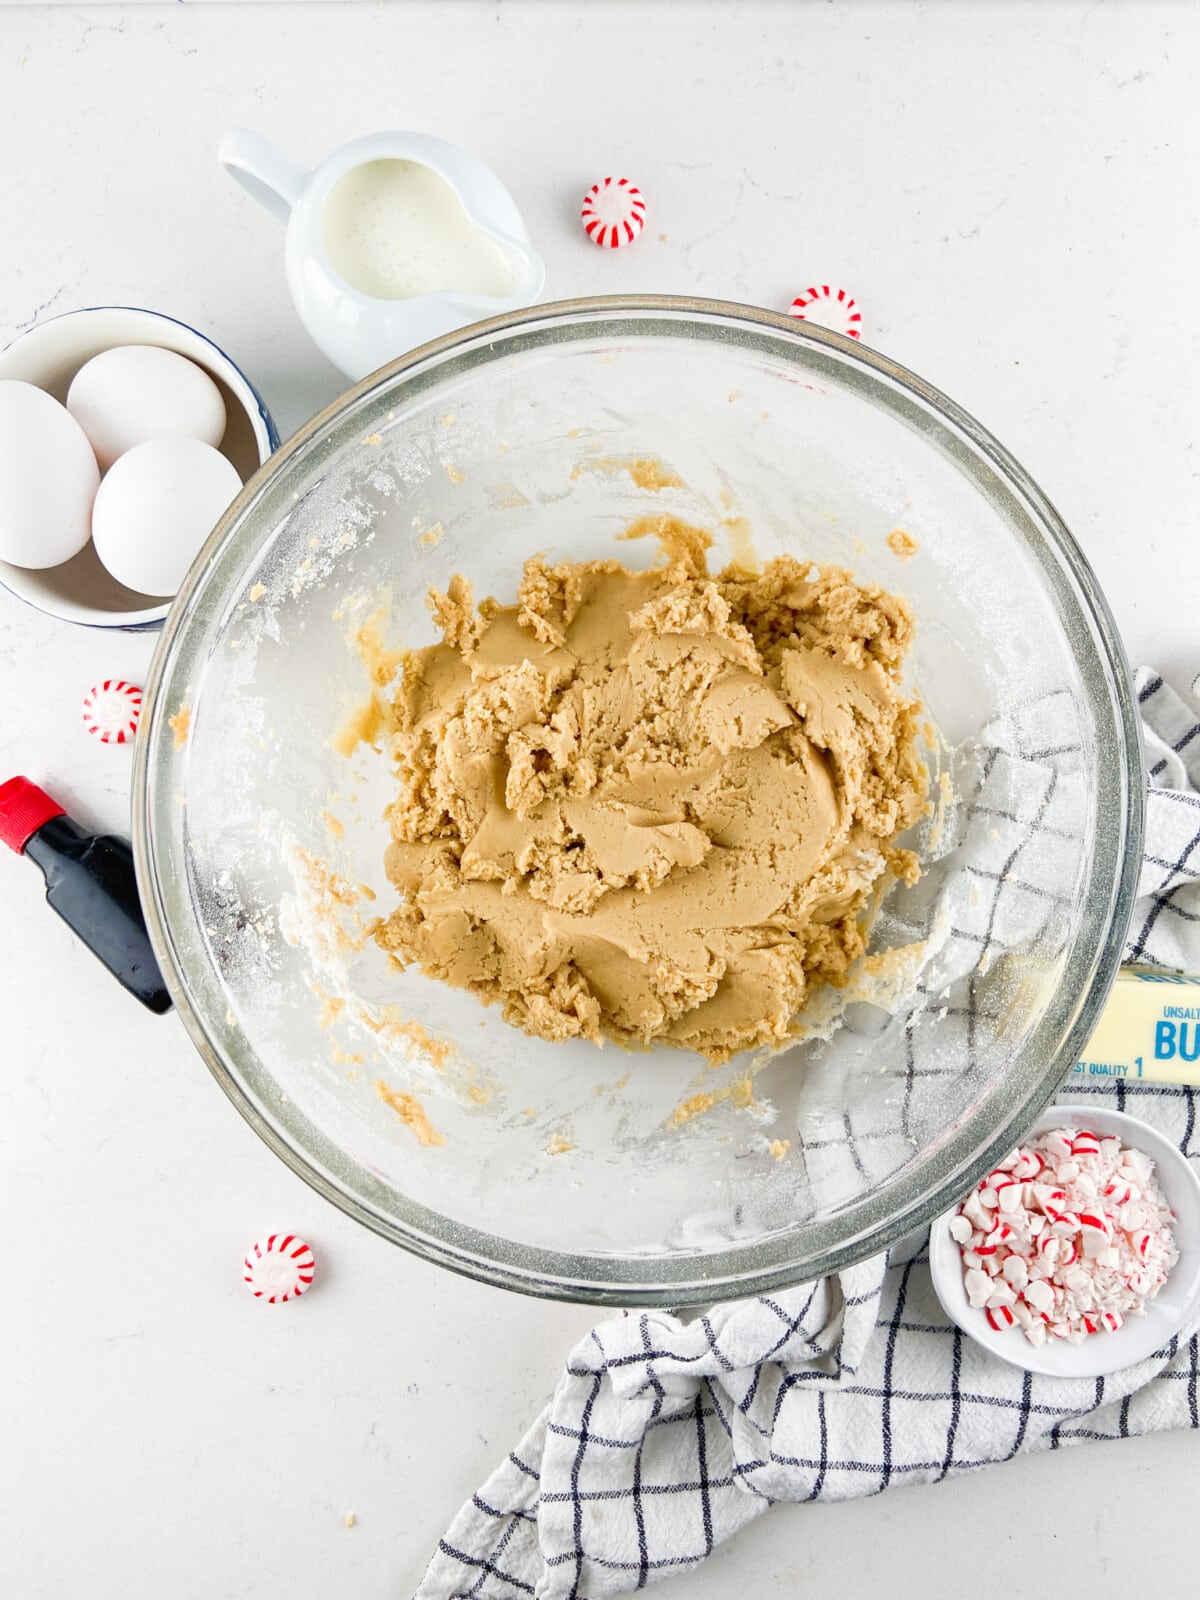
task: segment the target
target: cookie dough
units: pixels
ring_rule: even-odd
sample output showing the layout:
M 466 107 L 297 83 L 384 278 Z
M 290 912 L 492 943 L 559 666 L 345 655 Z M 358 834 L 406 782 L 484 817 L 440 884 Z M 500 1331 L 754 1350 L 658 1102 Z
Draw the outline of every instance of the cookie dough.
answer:
M 888 534 L 885 542 L 893 554 L 902 561 L 907 561 L 917 554 L 919 549 L 919 541 L 904 529 L 896 528 Z
M 547 1040 L 611 1038 L 634 1047 L 661 1041 L 722 1061 L 748 1046 L 785 1041 L 799 1030 L 806 995 L 814 985 L 841 982 L 861 954 L 879 895 L 894 878 L 916 881 L 918 860 L 894 840 L 926 811 L 926 773 L 917 748 L 917 706 L 899 683 L 914 624 L 906 602 L 841 570 L 776 557 L 758 574 L 736 566 L 708 575 L 705 534 L 666 518 L 646 519 L 630 532 L 659 538 L 664 558 L 654 569 L 632 572 L 616 560 L 548 566 L 538 557 L 526 563 L 515 606 L 488 599 L 476 609 L 465 577 L 429 597 L 443 642 L 406 655 L 390 715 L 401 792 L 391 808 L 387 870 L 402 899 L 374 934 L 395 960 L 503 1006 L 507 1020 Z

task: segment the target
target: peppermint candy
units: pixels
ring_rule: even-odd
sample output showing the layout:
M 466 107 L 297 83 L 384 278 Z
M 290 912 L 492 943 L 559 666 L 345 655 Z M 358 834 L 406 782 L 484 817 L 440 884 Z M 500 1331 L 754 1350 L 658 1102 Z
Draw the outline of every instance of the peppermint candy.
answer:
M 799 319 L 858 340 L 861 333 L 861 315 L 853 298 L 843 289 L 826 285 L 810 286 L 794 299 L 789 310 L 789 316 Z
M 1153 1162 L 1142 1152 L 1123 1146 L 1119 1139 L 1069 1127 L 1049 1131 L 1031 1145 L 1018 1149 L 965 1198 L 948 1227 L 961 1252 L 967 1298 L 997 1332 L 1017 1325 L 1032 1344 L 1041 1346 L 1049 1338 L 1078 1343 L 1091 1334 L 1117 1330 L 1128 1316 L 1141 1314 L 1179 1258 L 1170 1227 L 1175 1219 L 1154 1178 Z
M 105 743 L 125 743 L 133 740 L 140 718 L 142 702 L 142 689 L 123 680 L 107 679 L 93 686 L 84 697 L 82 708 L 83 723 L 88 732 Z
M 305 1293 L 313 1280 L 316 1262 L 311 1248 L 305 1241 L 291 1234 L 272 1234 L 254 1243 L 247 1252 L 243 1264 L 243 1278 L 251 1293 L 270 1304 L 284 1303 Z
M 604 248 L 618 248 L 633 242 L 643 230 L 645 215 L 645 203 L 640 190 L 625 178 L 606 177 L 591 187 L 584 198 L 581 210 L 581 220 L 587 235 L 596 246 Z

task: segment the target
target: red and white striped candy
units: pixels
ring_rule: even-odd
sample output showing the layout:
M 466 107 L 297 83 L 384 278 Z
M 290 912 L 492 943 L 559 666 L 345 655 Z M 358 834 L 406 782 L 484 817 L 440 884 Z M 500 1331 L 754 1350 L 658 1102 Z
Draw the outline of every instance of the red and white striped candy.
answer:
M 1015 1163 L 1012 1169 L 1013 1176 L 1023 1181 L 1030 1181 L 1035 1179 L 1041 1174 L 1045 1167 L 1045 1162 L 1039 1153 L 1022 1147 L 1018 1152 Z
M 1086 1233 L 1090 1231 L 1099 1233 L 1107 1239 L 1112 1233 L 1112 1222 L 1105 1212 L 1084 1211 L 1077 1214 L 1081 1230 Z
M 645 203 L 640 190 L 625 178 L 607 177 L 589 189 L 582 203 L 581 218 L 585 231 L 593 243 L 602 248 L 618 248 L 634 241 L 643 230 L 645 215 Z
M 1157 1292 L 1179 1256 L 1167 1225 L 1174 1219 L 1154 1180 L 1154 1163 L 1139 1150 L 1125 1149 L 1121 1142 L 1067 1126 L 1051 1131 L 998 1164 L 958 1207 L 953 1236 L 961 1249 L 967 1300 L 997 1330 L 1015 1325 L 1036 1345 L 1052 1338 L 1078 1345 L 1091 1334 L 1117 1330 Z
M 1006 1281 L 1016 1290 L 1024 1290 L 1029 1280 L 1028 1264 L 1022 1256 L 1013 1254 L 1007 1257 L 1002 1264 L 1002 1273 Z
M 1013 1176 L 1027 1182 L 1045 1172 L 1047 1166 L 1040 1150 L 1026 1150 L 1023 1146 L 1013 1169 Z
M 1053 1303 L 1054 1297 L 1052 1288 L 1043 1280 L 1036 1280 L 1029 1283 L 1023 1291 L 1023 1297 L 1026 1303 L 1035 1311 L 1044 1312 L 1048 1311 Z
M 126 743 L 134 738 L 140 717 L 142 702 L 142 689 L 123 680 L 107 679 L 93 686 L 84 697 L 82 711 L 84 725 L 88 732 L 105 743 Z
M 790 316 L 845 335 L 855 339 L 860 339 L 862 318 L 855 301 L 845 290 L 826 285 L 810 286 L 794 298 L 789 311 Z
M 1072 1154 L 1072 1139 L 1061 1130 L 1051 1130 L 1043 1136 L 1041 1143 L 1047 1158 L 1054 1161 L 1065 1160 Z
M 266 1300 L 269 1304 L 284 1303 L 305 1293 L 313 1281 L 315 1261 L 310 1245 L 292 1234 L 273 1234 L 258 1241 L 250 1247 L 244 1260 L 244 1281 L 255 1297 Z
M 1032 1184 L 1033 1201 L 1046 1215 L 1051 1215 L 1054 1210 L 1065 1201 L 1065 1190 L 1050 1183 L 1036 1183 Z
M 992 1292 L 992 1285 L 989 1276 L 977 1268 L 968 1267 L 964 1279 L 964 1285 L 970 1305 L 977 1308 L 982 1307 Z
M 1141 1314 L 1146 1301 L 1160 1288 L 1179 1255 L 1168 1226 L 1174 1220 L 1154 1180 L 1153 1163 L 1142 1152 L 1122 1147 L 1120 1141 L 1068 1126 L 1048 1132 L 1001 1163 L 961 1202 L 953 1234 L 961 1248 L 969 1305 L 985 1313 L 993 1329 L 1016 1324 L 1035 1345 L 1049 1338 L 1077 1345 L 1092 1333 L 1119 1328 L 1127 1316 Z

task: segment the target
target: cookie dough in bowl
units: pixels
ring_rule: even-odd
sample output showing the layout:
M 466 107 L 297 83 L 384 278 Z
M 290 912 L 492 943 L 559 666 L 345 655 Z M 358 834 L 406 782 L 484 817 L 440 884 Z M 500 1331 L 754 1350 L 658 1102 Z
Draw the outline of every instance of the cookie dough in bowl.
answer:
M 877 1251 L 942 1211 L 1016 1142 L 1088 1035 L 1119 959 L 1140 855 L 1142 781 L 1135 705 L 1109 614 L 1086 564 L 1045 498 L 980 425 L 881 354 L 754 308 L 642 298 L 538 307 L 418 350 L 365 382 L 288 441 L 229 511 L 174 603 L 147 689 L 135 778 L 135 848 L 148 925 L 179 1015 L 237 1108 L 293 1169 L 346 1212 L 404 1247 L 495 1285 L 622 1306 L 694 1306 L 815 1278 Z
M 917 706 L 898 681 L 914 625 L 906 602 L 839 569 L 777 556 L 758 574 L 733 566 L 708 574 L 705 533 L 665 517 L 634 525 L 662 542 L 662 563 L 632 572 L 615 559 L 549 566 L 537 556 L 526 563 L 515 605 L 473 604 L 470 583 L 460 576 L 430 598 L 443 641 L 407 655 L 393 707 L 393 751 L 401 777 L 386 868 L 403 899 L 374 934 L 398 962 L 500 1004 L 507 1020 L 546 1040 L 607 1037 L 641 1047 L 660 1041 L 693 1049 L 717 1063 L 758 1044 L 781 1044 L 794 1034 L 810 986 L 839 983 L 865 950 L 871 904 L 890 878 L 917 879 L 917 857 L 893 841 L 925 813 L 927 774 L 918 753 Z

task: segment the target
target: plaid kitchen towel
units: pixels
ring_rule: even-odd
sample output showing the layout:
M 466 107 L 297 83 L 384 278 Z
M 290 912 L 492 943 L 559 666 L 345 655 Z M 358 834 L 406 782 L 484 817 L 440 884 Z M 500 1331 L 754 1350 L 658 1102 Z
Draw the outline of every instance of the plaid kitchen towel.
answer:
M 1154 1358 L 1103 1380 L 1064 1380 L 1026 1374 L 990 1359 L 945 1318 L 933 1292 L 923 1237 L 826 1280 L 750 1301 L 727 1304 L 688 1321 L 660 1311 L 604 1320 L 572 1351 L 551 1403 L 513 1452 L 457 1516 L 429 1566 L 415 1600 L 518 1600 L 589 1600 L 633 1590 L 692 1566 L 775 1501 L 838 1500 L 877 1493 L 895 1482 L 936 1481 L 1032 1450 L 1200 1424 L 1200 1335 L 1190 1326 Z M 1151 779 L 1143 869 L 1126 955 L 1131 960 L 1200 972 L 1200 720 L 1157 674 L 1143 668 L 1136 676 Z M 1196 1090 L 1172 1086 L 1087 1083 L 1060 1098 L 1129 1109 L 1176 1140 L 1187 1155 L 1200 1162 Z

